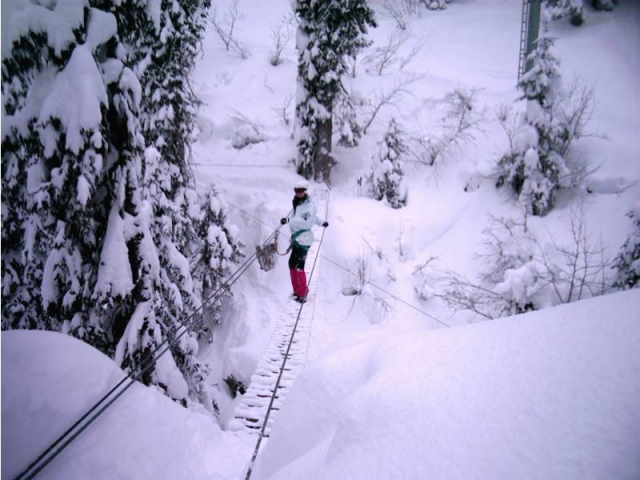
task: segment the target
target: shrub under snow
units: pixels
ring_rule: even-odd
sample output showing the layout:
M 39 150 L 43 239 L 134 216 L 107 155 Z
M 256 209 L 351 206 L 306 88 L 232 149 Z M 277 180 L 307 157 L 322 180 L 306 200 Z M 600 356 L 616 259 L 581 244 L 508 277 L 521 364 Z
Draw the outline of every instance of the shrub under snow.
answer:
M 626 240 L 614 262 L 614 266 L 617 270 L 617 274 L 614 286 L 621 289 L 639 288 L 639 284 L 640 276 L 640 202 L 636 202 L 631 211 L 626 215 L 632 220 L 633 224 L 632 229 L 627 240 Z
M 371 172 L 368 178 L 371 197 L 380 201 L 385 199 L 392 208 L 400 208 L 406 205 L 408 192 L 405 184 L 403 180 L 404 173 L 403 169 L 404 157 L 407 152 L 407 148 L 404 135 L 396 123 L 395 119 L 391 119 L 383 140 L 380 144 L 377 156 L 374 160 L 374 164 Z

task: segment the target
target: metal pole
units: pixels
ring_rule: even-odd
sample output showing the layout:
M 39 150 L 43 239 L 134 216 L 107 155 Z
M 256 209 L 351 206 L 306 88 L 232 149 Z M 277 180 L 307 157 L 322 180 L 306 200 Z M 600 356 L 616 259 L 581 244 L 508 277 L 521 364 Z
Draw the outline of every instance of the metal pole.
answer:
M 539 32 L 541 13 L 541 0 L 528 0 L 529 4 L 529 11 L 527 31 L 526 53 L 525 60 L 535 48 L 535 44 L 538 38 Z M 525 73 L 533 67 L 531 60 L 526 60 L 525 69 Z

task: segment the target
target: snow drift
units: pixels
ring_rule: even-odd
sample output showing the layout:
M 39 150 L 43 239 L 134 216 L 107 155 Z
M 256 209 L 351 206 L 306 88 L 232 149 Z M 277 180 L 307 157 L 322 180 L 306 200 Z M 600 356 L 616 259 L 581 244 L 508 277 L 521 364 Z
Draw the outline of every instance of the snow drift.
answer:
M 181 407 L 162 394 L 157 388 L 135 384 L 109 408 L 38 475 L 39 479 L 179 479 L 215 478 L 214 474 L 232 475 L 243 466 L 229 464 L 224 457 L 237 448 L 243 435 L 222 434 L 215 419 L 208 414 L 199 414 Z M 113 361 L 89 345 L 66 335 L 42 331 L 9 331 L 1 333 L 2 399 L 2 478 L 14 478 L 89 408 L 122 379 L 124 374 Z M 250 453 L 235 454 L 242 456 Z
M 640 474 L 640 328 L 639 319 L 640 292 L 636 290 L 472 326 L 401 335 L 358 343 L 353 339 L 322 356 L 300 375 L 279 415 L 266 448 L 260 454 L 255 478 L 292 479 L 388 479 L 392 478 L 479 479 L 637 479 Z

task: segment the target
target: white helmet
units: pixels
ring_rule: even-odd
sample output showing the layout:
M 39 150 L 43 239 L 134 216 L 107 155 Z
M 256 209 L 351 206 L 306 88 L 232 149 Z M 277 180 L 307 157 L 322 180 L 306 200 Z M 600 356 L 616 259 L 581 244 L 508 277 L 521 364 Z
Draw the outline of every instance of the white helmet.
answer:
M 295 185 L 294 189 L 302 189 L 307 190 L 309 185 L 308 181 L 306 180 L 299 180 Z

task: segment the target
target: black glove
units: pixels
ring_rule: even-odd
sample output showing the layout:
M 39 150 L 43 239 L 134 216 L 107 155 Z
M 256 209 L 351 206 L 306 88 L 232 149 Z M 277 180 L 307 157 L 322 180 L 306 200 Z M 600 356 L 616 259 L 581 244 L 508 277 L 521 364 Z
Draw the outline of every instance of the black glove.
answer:
M 281 225 L 285 225 L 287 223 L 288 219 L 286 218 L 282 218 L 280 221 Z
M 326 227 L 324 228 L 328 227 L 329 224 L 326 220 L 324 223 L 323 221 L 322 227 Z

